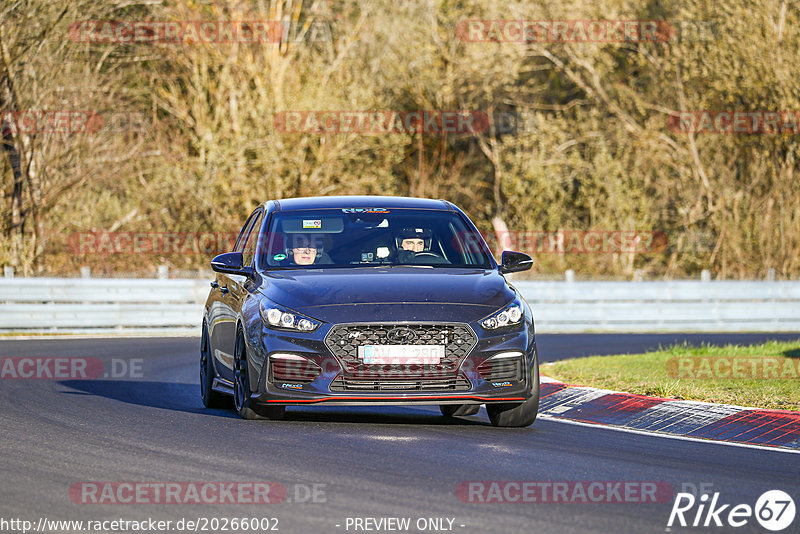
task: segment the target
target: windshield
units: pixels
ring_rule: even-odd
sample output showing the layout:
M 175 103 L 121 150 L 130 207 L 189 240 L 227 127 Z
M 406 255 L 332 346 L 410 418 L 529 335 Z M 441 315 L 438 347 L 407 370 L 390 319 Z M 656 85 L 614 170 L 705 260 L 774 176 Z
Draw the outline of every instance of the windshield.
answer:
M 330 268 L 363 266 L 412 265 L 434 267 L 466 267 L 490 269 L 492 265 L 481 236 L 469 228 L 456 212 L 409 209 L 359 208 L 305 210 L 278 212 L 273 214 L 267 232 L 261 236 L 258 265 L 263 270 L 286 268 Z

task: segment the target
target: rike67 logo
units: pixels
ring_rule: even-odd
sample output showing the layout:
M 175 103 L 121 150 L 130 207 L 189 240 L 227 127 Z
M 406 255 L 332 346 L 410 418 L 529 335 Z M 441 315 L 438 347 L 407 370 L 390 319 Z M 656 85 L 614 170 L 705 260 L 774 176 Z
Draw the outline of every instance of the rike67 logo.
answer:
M 721 527 L 725 526 L 737 528 L 748 524 L 753 517 L 764 528 L 770 531 L 782 531 L 793 523 L 796 511 L 795 504 L 791 496 L 780 490 L 771 490 L 762 494 L 756 501 L 754 508 L 747 504 L 741 504 L 733 505 L 720 503 L 720 493 L 716 492 L 710 497 L 706 492 L 697 498 L 691 493 L 678 493 L 668 520 L 667 527 L 672 527 L 677 519 L 677 524 L 683 527 Z

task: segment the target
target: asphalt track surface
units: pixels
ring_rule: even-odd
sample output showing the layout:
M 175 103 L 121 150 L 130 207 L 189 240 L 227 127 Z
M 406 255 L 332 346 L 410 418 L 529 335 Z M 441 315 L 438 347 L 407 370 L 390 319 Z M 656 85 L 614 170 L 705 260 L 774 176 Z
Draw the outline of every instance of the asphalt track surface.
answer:
M 452 532 L 474 533 L 667 532 L 766 532 L 752 517 L 744 528 L 666 528 L 673 498 L 661 503 L 474 503 L 461 501 L 455 490 L 464 481 L 652 481 L 669 483 L 675 491 L 703 484 L 720 494 L 720 503 L 754 505 L 759 495 L 772 488 L 788 492 L 800 508 L 800 455 L 704 442 L 685 441 L 541 419 L 526 429 L 500 429 L 490 426 L 484 410 L 476 416 L 447 421 L 435 407 L 291 407 L 284 421 L 243 421 L 226 410 L 206 410 L 200 403 L 197 366 L 198 338 L 111 338 L 0 341 L 0 357 L 80 356 L 101 358 L 109 370 L 112 362 L 141 360 L 140 376 L 92 380 L 0 380 L 0 520 L 18 518 L 38 522 L 39 518 L 81 520 L 276 517 L 280 533 L 393 532 L 347 528 L 347 518 L 411 517 L 411 532 L 449 532 L 445 530 L 415 528 L 418 518 L 452 518 Z M 287 501 L 268 505 L 227 504 L 79 504 L 70 499 L 69 487 L 83 481 L 173 482 L 178 481 L 275 481 L 287 487 Z M 543 361 L 597 353 L 638 352 L 685 339 L 692 343 L 757 342 L 767 339 L 797 339 L 799 335 L 582 335 L 541 335 L 537 338 Z M 316 502 L 301 502 L 312 484 L 319 484 Z M 800 532 L 800 516 L 785 532 Z

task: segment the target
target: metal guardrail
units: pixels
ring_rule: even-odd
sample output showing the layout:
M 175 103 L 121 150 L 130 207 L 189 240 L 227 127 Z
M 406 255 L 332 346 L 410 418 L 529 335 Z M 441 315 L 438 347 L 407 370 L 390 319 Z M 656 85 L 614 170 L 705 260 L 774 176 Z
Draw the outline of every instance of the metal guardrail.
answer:
M 592 331 L 625 332 L 706 332 L 761 331 L 776 332 L 785 331 L 800 332 L 800 282 L 735 281 L 573 282 L 521 282 L 514 282 L 533 309 L 537 332 L 569 332 Z
M 566 332 L 599 331 L 613 332 L 702 331 L 800 331 L 800 282 L 679 281 L 671 282 L 583 282 L 519 281 L 514 283 L 532 307 L 538 332 Z M 176 279 L 92 279 L 0 278 L 0 331 L 91 331 L 153 328 L 198 329 L 202 318 L 202 306 L 208 293 L 208 281 Z
M 2 278 L 0 282 L 0 331 L 36 331 L 141 328 L 185 328 L 190 327 L 199 329 L 202 319 L 202 308 L 209 291 L 208 281 L 172 279 L 67 279 L 45 278 Z

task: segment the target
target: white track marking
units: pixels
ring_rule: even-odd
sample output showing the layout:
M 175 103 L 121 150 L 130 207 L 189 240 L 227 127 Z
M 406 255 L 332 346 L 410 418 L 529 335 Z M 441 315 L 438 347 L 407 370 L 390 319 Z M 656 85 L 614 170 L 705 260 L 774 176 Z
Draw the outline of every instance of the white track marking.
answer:
M 759 445 L 734 442 L 705 439 L 678 435 L 644 431 L 620 427 L 576 421 L 540 414 L 538 417 L 544 420 L 606 430 L 623 432 L 641 435 L 709 444 L 716 445 L 721 445 L 744 448 L 756 449 L 765 451 L 786 453 L 793 454 L 800 454 L 800 450 L 795 450 L 777 447 L 771 447 Z

